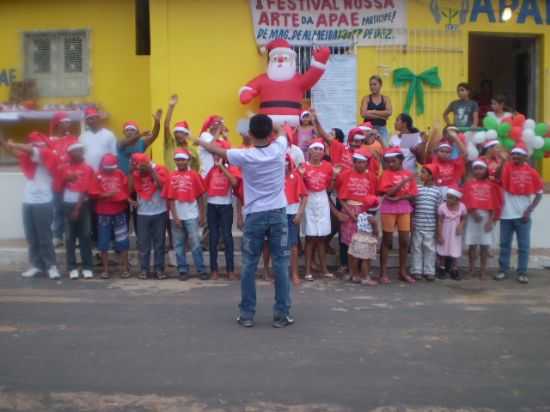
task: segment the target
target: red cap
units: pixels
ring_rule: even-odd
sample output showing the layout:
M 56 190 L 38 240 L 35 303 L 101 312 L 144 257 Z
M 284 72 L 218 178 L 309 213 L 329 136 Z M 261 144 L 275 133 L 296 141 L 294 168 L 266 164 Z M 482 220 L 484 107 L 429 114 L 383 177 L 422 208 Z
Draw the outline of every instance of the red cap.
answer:
M 402 157 L 404 156 L 400 148 L 398 147 L 389 147 L 391 148 L 386 148 L 384 151 L 383 157 L 385 158 L 398 157 L 398 156 Z
M 123 130 L 131 129 L 134 130 L 138 131 L 139 130 L 139 126 L 138 126 L 137 122 L 133 121 L 130 120 L 130 121 L 125 122 L 123 126 Z
M 189 125 L 187 121 L 183 120 L 184 121 L 178 121 L 175 125 L 173 130 L 174 134 L 176 132 L 181 132 L 183 133 L 190 134 L 190 129 Z
M 85 109 L 85 117 L 86 119 L 92 117 L 99 116 L 99 113 L 97 109 L 93 107 L 89 107 Z
M 40 145 L 47 145 L 48 143 L 48 137 L 40 132 L 34 131 L 27 136 L 27 141 L 29 144 Z
M 310 148 L 319 148 L 324 150 L 325 146 L 324 142 L 322 139 L 318 139 L 318 138 L 316 139 L 312 139 L 308 146 L 308 150 Z
M 131 157 L 132 163 L 135 165 L 147 164 L 151 161 L 149 156 L 147 154 L 143 153 L 133 153 Z
M 349 140 L 353 140 L 357 138 L 358 137 L 364 139 L 366 131 L 360 128 L 360 127 L 356 127 L 352 129 L 351 129 L 348 134 L 348 138 Z
M 518 141 L 515 146 L 511 151 L 512 154 L 520 154 L 526 156 L 528 155 L 528 152 L 527 147 L 523 141 Z
M 363 160 L 368 160 L 372 157 L 372 153 L 366 148 L 365 147 L 361 147 L 359 148 L 353 152 L 352 158 L 354 159 Z
M 206 131 L 207 131 L 212 127 L 215 122 L 221 120 L 221 116 L 217 115 L 210 115 L 203 124 L 200 132 L 201 134 Z
M 460 188 L 456 185 L 451 185 L 447 187 L 447 195 L 452 195 L 460 199 L 461 198 L 463 194 Z
M 272 51 L 273 51 L 277 49 L 287 49 L 292 52 L 289 42 L 281 38 L 278 38 L 268 43 L 266 47 L 270 55 Z
M 177 148 L 174 153 L 174 159 L 177 160 L 187 160 L 191 158 L 191 155 L 189 151 L 185 149 L 181 148 Z
M 104 155 L 101 161 L 101 168 L 104 169 L 116 169 L 118 165 L 118 161 L 117 156 L 109 153 L 105 155 Z
M 53 131 L 57 128 L 60 123 L 66 121 L 70 122 L 71 121 L 69 116 L 68 113 L 64 112 L 56 112 L 53 116 L 50 122 L 50 135 L 53 135 Z
M 439 173 L 439 168 L 437 164 L 431 163 L 429 164 L 427 164 L 423 165 L 423 168 L 427 170 L 431 173 L 433 179 L 436 180 L 437 180 Z
M 365 122 L 358 126 L 358 128 L 365 132 L 369 132 L 373 130 L 374 129 L 372 124 L 369 122 Z

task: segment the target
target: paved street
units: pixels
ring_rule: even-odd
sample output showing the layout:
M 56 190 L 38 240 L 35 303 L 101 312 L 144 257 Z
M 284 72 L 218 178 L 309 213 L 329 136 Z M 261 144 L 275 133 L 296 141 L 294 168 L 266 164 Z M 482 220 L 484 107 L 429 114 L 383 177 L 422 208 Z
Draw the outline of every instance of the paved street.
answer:
M 260 282 L 257 326 L 251 330 L 238 327 L 234 320 L 239 293 L 238 283 L 121 280 L 61 282 L 22 279 L 14 273 L 0 273 L 0 411 L 99 411 L 104 412 L 133 411 L 332 411 L 421 412 L 550 411 L 550 272 L 537 271 L 526 288 L 511 280 L 500 283 L 474 280 L 407 286 L 395 283 L 388 287 L 368 288 L 331 281 L 304 285 L 293 293 L 295 325 L 281 331 L 271 328 L 272 285 Z

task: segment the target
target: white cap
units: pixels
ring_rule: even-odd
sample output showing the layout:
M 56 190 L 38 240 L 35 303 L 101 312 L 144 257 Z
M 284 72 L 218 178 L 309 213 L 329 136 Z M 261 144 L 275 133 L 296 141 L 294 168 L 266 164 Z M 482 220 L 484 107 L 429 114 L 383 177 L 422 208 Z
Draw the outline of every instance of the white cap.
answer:
M 472 163 L 472 167 L 480 166 L 481 167 L 487 168 L 488 166 L 486 162 L 482 160 L 476 160 Z
M 86 147 L 81 143 L 73 143 L 75 144 L 71 144 L 67 149 L 68 153 L 69 152 L 74 150 L 83 149 Z
M 365 161 L 369 160 L 366 157 L 361 154 L 357 153 L 353 153 L 352 158 L 355 159 Z
M 524 149 L 520 147 L 516 147 L 511 150 L 512 155 L 513 154 L 520 154 L 526 156 L 528 155 L 527 151 Z
M 462 193 L 460 191 L 453 188 L 448 188 L 447 191 L 447 196 L 450 195 L 454 196 L 458 198 L 460 198 L 462 197 Z
M 177 160 L 188 160 L 190 158 L 189 155 L 188 155 L 184 153 L 177 153 L 174 155 L 174 159 Z
M 307 148 L 311 149 L 315 148 L 319 148 L 324 150 L 324 146 L 323 144 L 319 142 L 315 142 L 308 146 L 310 147 Z

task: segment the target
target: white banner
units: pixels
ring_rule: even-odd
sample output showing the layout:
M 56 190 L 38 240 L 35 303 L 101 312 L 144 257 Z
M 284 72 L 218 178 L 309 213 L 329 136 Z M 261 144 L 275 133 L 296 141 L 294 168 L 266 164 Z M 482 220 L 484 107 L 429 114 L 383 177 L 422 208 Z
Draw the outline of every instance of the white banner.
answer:
M 328 132 L 333 128 L 339 128 L 343 130 L 346 136 L 349 130 L 356 126 L 357 122 L 356 118 L 357 114 L 357 63 L 355 55 L 331 55 L 327 68 L 323 76 L 317 84 L 312 88 L 311 93 L 312 106 L 315 108 L 322 126 Z
M 403 45 L 407 43 L 407 29 L 406 0 L 249 0 L 253 22 L 256 42 L 260 45 L 264 45 L 277 38 L 284 38 L 292 45 L 310 46 L 314 44 L 331 45 L 349 45 L 355 39 L 358 46 L 389 45 Z

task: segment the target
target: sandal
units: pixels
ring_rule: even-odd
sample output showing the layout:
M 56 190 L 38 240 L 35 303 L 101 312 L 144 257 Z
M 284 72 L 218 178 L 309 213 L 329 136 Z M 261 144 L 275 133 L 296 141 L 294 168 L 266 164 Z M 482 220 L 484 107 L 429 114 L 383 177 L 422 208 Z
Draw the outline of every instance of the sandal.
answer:
M 416 283 L 416 280 L 412 277 L 406 274 L 402 275 L 399 275 L 399 279 L 402 281 L 406 283 L 412 284 Z
M 110 279 L 110 276 L 108 272 L 104 272 L 100 274 L 100 278 L 103 279 Z
M 164 280 L 168 278 L 169 277 L 162 272 L 156 272 L 155 275 L 157 280 Z
M 358 277 L 352 277 L 351 280 L 352 283 L 357 284 L 361 284 L 361 279 Z
M 360 283 L 365 286 L 377 286 L 378 284 L 379 283 L 375 280 L 369 277 L 365 278 L 367 279 L 362 279 Z
M 123 279 L 127 279 L 131 277 L 131 273 L 127 271 L 128 272 L 124 272 L 119 276 Z
M 380 284 L 385 284 L 383 285 L 391 284 L 391 282 L 390 278 L 386 275 L 383 275 L 379 277 L 378 282 Z
M 335 278 L 334 274 L 330 273 L 326 273 L 322 276 L 327 279 L 333 279 Z
M 304 277 L 305 280 L 310 281 L 314 281 L 314 279 L 312 275 L 310 274 L 306 274 Z
M 145 272 L 141 272 L 138 276 L 139 279 L 143 280 L 147 280 L 148 278 L 148 274 Z

